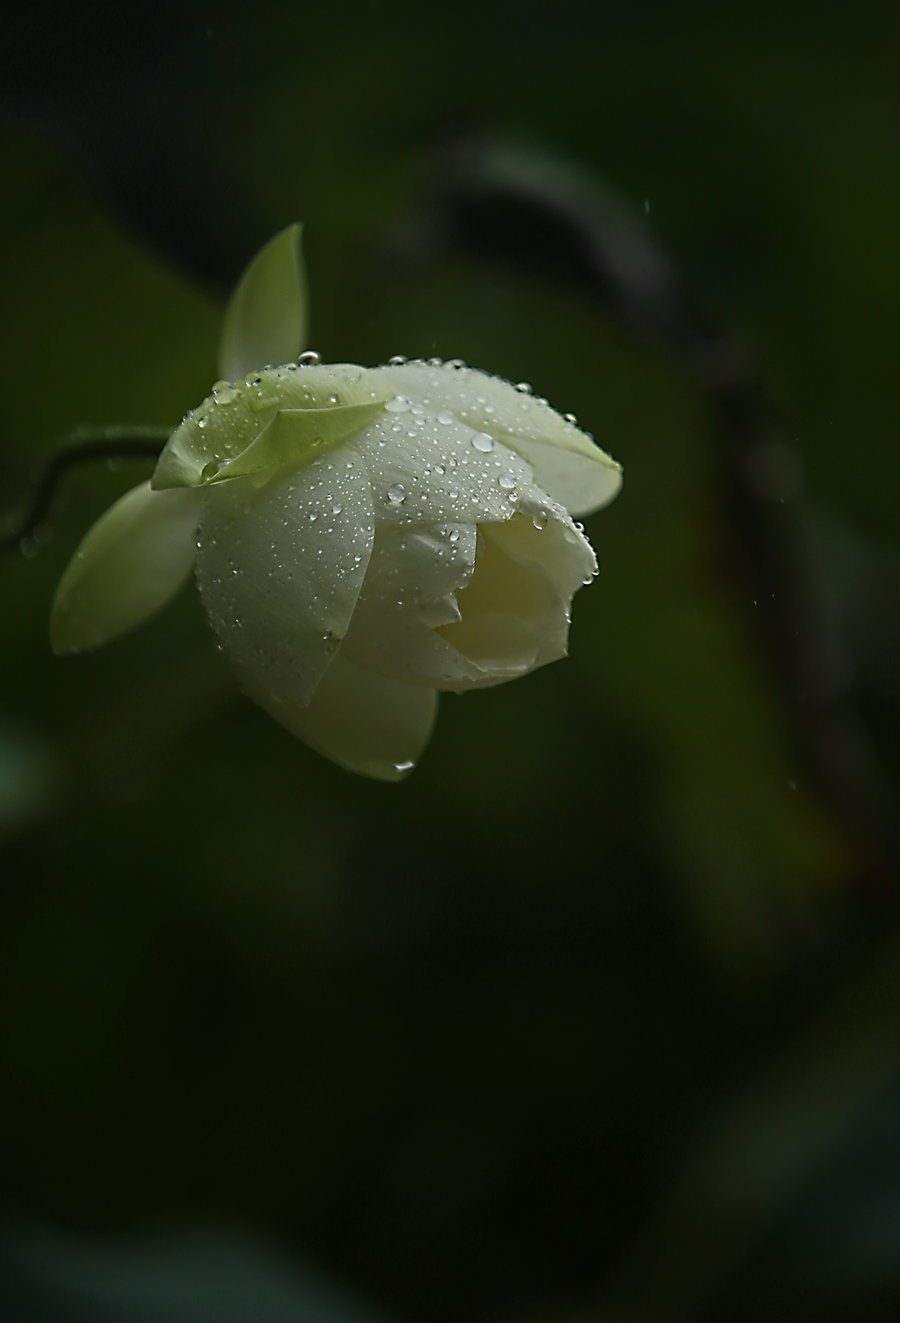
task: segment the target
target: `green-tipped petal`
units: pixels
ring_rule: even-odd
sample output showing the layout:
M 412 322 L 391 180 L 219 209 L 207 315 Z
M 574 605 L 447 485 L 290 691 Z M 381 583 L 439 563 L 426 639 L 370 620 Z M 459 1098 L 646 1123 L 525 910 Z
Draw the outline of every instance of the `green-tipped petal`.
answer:
M 301 225 L 293 224 L 278 234 L 256 254 L 240 279 L 227 308 L 220 347 L 220 374 L 225 380 L 234 381 L 262 368 L 295 361 L 305 344 L 307 329 L 307 295 L 306 280 L 300 245 Z
M 92 526 L 62 577 L 52 608 L 50 631 L 52 648 L 57 654 L 85 651 L 110 641 L 143 621 L 170 600 L 191 571 L 195 557 L 195 532 L 200 512 L 200 494 L 194 491 L 153 492 L 146 481 L 123 496 Z
M 233 460 L 224 462 L 208 480 L 213 483 L 264 472 L 275 472 L 286 467 L 296 467 L 355 434 L 384 412 L 382 402 L 317 409 L 287 409 L 279 411 L 271 422 L 244 451 Z
M 300 707 L 280 696 L 245 671 L 240 675 L 245 692 L 284 727 L 318 752 L 349 771 L 386 781 L 399 781 L 414 768 L 428 742 L 436 717 L 437 695 L 432 689 L 408 685 L 356 665 L 339 655 L 334 658 L 308 706 Z
M 525 388 L 520 390 L 503 379 L 470 368 L 412 362 L 371 370 L 395 390 L 432 411 L 447 410 L 474 430 L 486 432 L 518 453 L 531 465 L 536 485 L 574 515 L 589 514 L 612 500 L 621 486 L 621 466 L 594 443 L 592 438 Z

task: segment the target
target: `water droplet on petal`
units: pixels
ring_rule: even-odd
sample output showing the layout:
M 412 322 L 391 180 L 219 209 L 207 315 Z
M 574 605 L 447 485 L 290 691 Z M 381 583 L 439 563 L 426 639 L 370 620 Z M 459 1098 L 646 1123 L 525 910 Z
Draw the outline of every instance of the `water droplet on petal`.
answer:
M 526 381 L 522 381 L 515 384 L 516 391 L 525 394 L 531 394 L 533 389 L 530 383 Z
M 471 444 L 473 448 L 482 453 L 488 453 L 493 449 L 494 443 L 493 438 L 487 433 L 483 432 L 475 435 L 472 439 Z
M 403 365 L 408 361 L 406 356 L 402 355 L 394 355 L 388 359 L 388 365 L 395 366 Z
M 497 481 L 499 487 L 503 490 L 510 491 L 514 489 L 516 484 L 512 475 L 505 473 L 506 474 L 501 474 Z
M 411 406 L 408 398 L 399 394 L 392 399 L 387 401 L 384 406 L 387 412 L 398 413 L 408 412 Z
M 388 489 L 387 496 L 388 500 L 393 504 L 401 504 L 406 498 L 406 489 L 402 484 L 398 483 L 392 486 Z
M 321 364 L 321 355 L 317 352 L 313 350 L 308 350 L 300 354 L 297 361 L 300 367 L 317 366 Z
M 436 421 L 443 425 L 447 425 L 451 424 L 455 421 L 453 414 L 447 411 L 442 411 L 436 415 Z

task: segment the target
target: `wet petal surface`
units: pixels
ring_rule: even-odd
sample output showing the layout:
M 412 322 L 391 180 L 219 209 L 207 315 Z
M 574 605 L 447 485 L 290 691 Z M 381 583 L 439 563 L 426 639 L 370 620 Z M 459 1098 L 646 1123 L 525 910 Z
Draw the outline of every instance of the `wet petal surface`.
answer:
M 260 683 L 300 706 L 309 702 L 347 632 L 368 565 L 374 530 L 369 483 L 361 467 L 352 461 L 323 458 L 258 488 L 248 479 L 239 479 L 205 491 L 197 566 L 198 584 L 210 621 L 224 649 L 238 666 L 255 675 Z

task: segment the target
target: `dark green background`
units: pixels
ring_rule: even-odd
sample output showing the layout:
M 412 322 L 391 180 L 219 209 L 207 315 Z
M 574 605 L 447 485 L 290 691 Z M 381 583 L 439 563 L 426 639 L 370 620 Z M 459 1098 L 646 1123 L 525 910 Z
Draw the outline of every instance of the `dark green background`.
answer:
M 84 6 L 13 6 L 4 30 L 0 468 L 5 506 L 18 510 L 32 467 L 75 424 L 173 423 L 209 391 L 224 297 L 245 261 L 280 226 L 304 219 L 315 345 L 326 359 L 378 363 L 395 353 L 454 356 L 534 386 L 581 419 L 627 468 L 619 501 L 587 522 L 604 572 L 576 601 L 570 658 L 512 686 L 446 700 L 424 763 L 401 787 L 363 782 L 318 759 L 239 696 L 191 591 L 141 631 L 95 655 L 62 661 L 50 656 L 45 627 L 54 585 L 85 528 L 149 467 L 92 465 L 70 476 L 38 538 L 4 557 L 0 803 L 0 1092 L 2 1115 L 0 1302 L 10 1320 L 330 1322 L 375 1318 L 516 1323 L 868 1323 L 900 1312 L 900 951 L 892 844 L 843 797 L 829 793 L 797 732 L 814 696 L 783 683 L 764 645 L 774 614 L 739 571 L 741 545 L 721 476 L 738 462 L 684 363 L 630 330 L 514 207 L 490 242 L 449 225 L 445 194 L 453 150 L 476 143 L 552 196 L 558 169 L 619 199 L 632 230 L 661 247 L 716 332 L 749 353 L 804 485 L 785 513 L 811 547 L 814 582 L 844 651 L 844 706 L 871 758 L 888 821 L 900 755 L 897 316 L 900 305 L 900 13 L 894 5 L 483 4 L 433 8 L 357 2 L 339 6 L 166 4 L 89 16 Z M 789 609 L 777 628 L 804 643 L 805 619 Z

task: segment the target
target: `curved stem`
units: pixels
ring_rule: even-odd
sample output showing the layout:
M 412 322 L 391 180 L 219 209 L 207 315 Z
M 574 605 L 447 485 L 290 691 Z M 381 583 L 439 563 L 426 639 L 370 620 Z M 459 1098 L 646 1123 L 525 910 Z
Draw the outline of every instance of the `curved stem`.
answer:
M 138 425 L 75 429 L 64 437 L 58 449 L 51 455 L 37 478 L 30 502 L 16 524 L 0 538 L 0 551 L 14 550 L 27 538 L 32 537 L 49 512 L 60 481 L 68 470 L 94 460 L 110 460 L 132 458 L 156 458 L 171 433 L 171 428 Z

